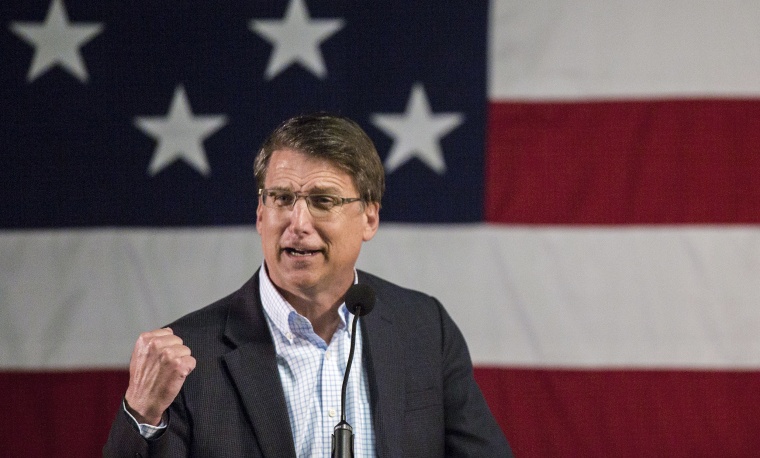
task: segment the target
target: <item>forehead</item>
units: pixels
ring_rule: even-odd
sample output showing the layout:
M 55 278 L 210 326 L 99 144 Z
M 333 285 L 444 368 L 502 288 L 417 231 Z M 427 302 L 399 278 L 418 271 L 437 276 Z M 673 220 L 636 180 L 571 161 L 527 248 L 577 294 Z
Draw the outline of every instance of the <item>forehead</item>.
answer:
M 265 182 L 265 188 L 278 187 L 297 190 L 320 189 L 354 190 L 353 180 L 350 175 L 328 160 L 311 156 L 293 149 L 281 149 L 273 152 L 267 167 Z

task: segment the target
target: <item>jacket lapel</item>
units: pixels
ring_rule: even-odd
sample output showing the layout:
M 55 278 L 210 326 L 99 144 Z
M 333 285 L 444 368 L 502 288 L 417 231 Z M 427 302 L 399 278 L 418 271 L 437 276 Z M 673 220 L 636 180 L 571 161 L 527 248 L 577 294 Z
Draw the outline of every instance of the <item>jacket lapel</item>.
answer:
M 280 382 L 274 345 L 264 316 L 259 297 L 258 273 L 241 289 L 238 296 L 229 309 L 225 334 L 233 349 L 222 357 L 238 391 L 244 407 L 250 419 L 257 440 L 264 456 L 274 458 L 296 456 L 284 393 Z
M 285 397 L 279 377 L 274 346 L 260 301 L 258 272 L 241 289 L 229 310 L 225 333 L 225 337 L 233 348 L 223 358 L 249 417 L 257 440 L 264 456 L 274 458 L 296 456 Z M 372 411 L 378 457 L 398 456 L 402 454 L 401 442 L 405 400 L 404 375 L 402 370 L 403 348 L 396 332 L 390 310 L 395 305 L 383 302 L 382 294 L 378 291 L 374 312 L 361 318 L 365 360 L 372 405 Z M 360 281 L 366 280 L 360 271 Z
M 361 319 L 365 358 L 369 383 L 376 442 L 378 457 L 401 456 L 401 426 L 403 422 L 405 400 L 404 375 L 400 363 L 403 359 L 403 349 L 397 335 L 389 309 L 394 304 L 384 304 L 378 290 L 377 299 L 374 311 Z

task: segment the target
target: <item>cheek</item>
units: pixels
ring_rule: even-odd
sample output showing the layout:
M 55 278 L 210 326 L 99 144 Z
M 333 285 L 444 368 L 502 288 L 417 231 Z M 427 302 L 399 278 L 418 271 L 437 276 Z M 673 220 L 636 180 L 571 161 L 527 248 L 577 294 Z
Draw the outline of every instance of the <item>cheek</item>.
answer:
M 265 214 L 261 214 L 257 220 L 257 230 L 262 239 L 262 242 L 266 245 L 270 245 L 277 242 L 278 239 L 282 232 L 279 228 L 279 224 L 276 220 Z
M 354 252 L 358 252 L 362 245 L 363 229 L 360 224 L 352 224 L 336 228 L 332 231 L 326 231 L 320 234 L 325 241 L 335 249 L 340 251 L 346 256 L 352 257 Z

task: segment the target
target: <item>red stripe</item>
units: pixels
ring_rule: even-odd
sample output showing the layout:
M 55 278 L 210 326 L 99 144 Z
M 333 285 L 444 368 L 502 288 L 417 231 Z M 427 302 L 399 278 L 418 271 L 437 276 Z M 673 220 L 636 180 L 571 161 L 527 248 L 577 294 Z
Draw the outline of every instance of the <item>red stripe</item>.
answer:
M 756 407 L 760 402 L 760 373 L 743 372 L 673 371 L 590 371 L 476 368 L 475 374 L 493 412 L 506 434 L 517 456 L 522 458 L 553 456 L 577 457 L 602 456 L 630 457 L 647 456 L 689 457 L 700 456 L 756 456 L 760 446 L 760 419 Z M 99 456 L 112 420 L 128 382 L 127 371 L 96 371 L 92 372 L 0 373 L 0 442 L 3 456 L 45 457 L 54 456 Z
M 95 457 L 101 455 L 111 424 L 128 384 L 128 373 L 124 371 L 90 371 L 86 372 L 56 372 L 16 373 L 0 372 L 0 455 L 10 457 L 62 457 L 67 456 Z
M 678 457 L 722 456 L 743 457 L 757 456 L 760 445 L 760 415 L 756 412 L 760 401 L 760 373 L 740 372 L 673 371 L 599 371 L 533 370 L 477 368 L 475 374 L 494 414 L 505 431 L 516 455 L 523 458 L 552 456 L 575 457 L 623 457 L 659 456 Z
M 541 224 L 651 224 L 696 223 L 760 223 L 760 101 L 689 100 L 685 101 L 637 101 L 585 103 L 492 103 L 489 108 L 486 168 L 486 219 L 491 222 Z

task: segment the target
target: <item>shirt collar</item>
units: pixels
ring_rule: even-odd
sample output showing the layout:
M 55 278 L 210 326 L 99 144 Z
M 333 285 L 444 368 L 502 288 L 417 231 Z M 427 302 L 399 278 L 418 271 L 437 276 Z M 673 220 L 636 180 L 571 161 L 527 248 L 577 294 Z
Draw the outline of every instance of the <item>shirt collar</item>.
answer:
M 296 312 L 292 305 L 287 302 L 271 281 L 266 270 L 266 264 L 263 262 L 259 272 L 260 292 L 263 309 L 275 327 L 292 343 L 294 335 L 302 335 L 304 331 L 304 324 L 309 322 L 307 319 Z M 337 330 L 345 329 L 350 336 L 350 327 L 347 326 L 350 317 L 350 313 L 343 302 L 338 310 L 341 321 Z M 354 284 L 358 283 L 358 275 L 356 269 L 354 269 Z

